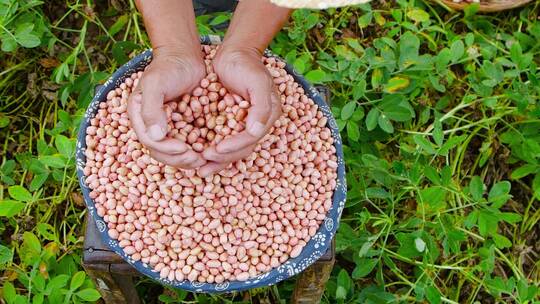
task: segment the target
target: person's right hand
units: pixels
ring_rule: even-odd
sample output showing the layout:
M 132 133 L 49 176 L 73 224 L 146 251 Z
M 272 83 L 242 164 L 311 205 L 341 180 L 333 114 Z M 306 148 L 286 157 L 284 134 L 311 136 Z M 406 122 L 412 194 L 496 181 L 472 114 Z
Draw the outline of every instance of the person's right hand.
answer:
M 165 138 L 168 130 L 166 114 L 163 107 L 164 102 L 172 100 L 192 91 L 198 85 L 205 74 L 205 64 L 200 50 L 188 53 L 183 53 L 173 48 L 163 47 L 154 49 L 154 58 L 144 73 L 128 102 L 128 114 L 133 128 L 139 140 L 149 151 L 151 156 L 162 163 L 175 167 L 189 169 L 200 167 L 206 163 L 200 154 L 192 150 L 183 142 L 177 139 Z
M 227 45 L 225 41 L 218 51 L 213 63 L 216 73 L 226 89 L 243 97 L 251 102 L 246 119 L 246 130 L 223 140 L 218 144 L 211 146 L 203 151 L 203 156 L 208 162 L 199 170 L 199 174 L 203 177 L 219 172 L 231 163 L 247 157 L 253 152 L 258 141 L 271 131 L 275 121 L 279 118 L 282 112 L 279 94 L 272 77 L 261 60 L 263 53 L 255 48 L 241 46 Z

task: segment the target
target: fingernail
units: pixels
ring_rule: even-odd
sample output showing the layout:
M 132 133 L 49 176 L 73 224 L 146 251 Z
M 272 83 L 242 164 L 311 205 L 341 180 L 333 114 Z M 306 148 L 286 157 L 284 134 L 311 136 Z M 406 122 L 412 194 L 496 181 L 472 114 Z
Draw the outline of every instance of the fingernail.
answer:
M 228 143 L 221 143 L 216 146 L 216 152 L 219 153 L 229 153 L 233 151 L 234 149 L 234 147 L 229 145 L 226 144 Z
M 209 175 L 210 171 L 207 171 L 209 170 L 203 168 L 199 168 L 198 173 L 201 178 L 205 178 Z
M 251 135 L 258 138 L 264 136 L 265 134 L 265 126 L 261 123 L 257 121 L 255 122 L 254 122 L 248 126 L 247 127 L 247 132 Z
M 165 136 L 166 135 L 165 130 L 157 124 L 154 124 L 147 129 L 147 133 L 150 139 L 154 141 L 161 141 Z
M 194 162 L 198 160 L 198 156 L 195 151 L 189 150 L 191 151 L 186 152 L 186 154 L 184 154 L 184 162 L 189 165 L 192 166 Z
M 213 154 L 212 151 L 214 148 L 217 152 L 217 146 L 215 147 L 211 147 L 213 146 L 210 147 L 205 149 L 201 154 L 204 159 L 206 159 L 211 158 Z
M 271 94 L 272 102 L 276 104 L 280 104 L 281 102 L 280 97 L 276 94 L 273 92 Z
M 198 168 L 206 164 L 206 161 L 204 159 L 200 158 L 194 165 L 194 167 Z
M 137 93 L 132 97 L 132 101 L 135 102 L 140 103 L 142 100 L 142 95 L 139 93 Z

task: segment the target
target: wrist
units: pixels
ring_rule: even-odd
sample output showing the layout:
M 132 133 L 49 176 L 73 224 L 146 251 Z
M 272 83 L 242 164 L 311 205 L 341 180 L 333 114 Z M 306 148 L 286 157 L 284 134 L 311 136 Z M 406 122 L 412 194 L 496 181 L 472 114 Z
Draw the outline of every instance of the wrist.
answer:
M 203 58 L 202 51 L 200 46 L 187 46 L 183 44 L 176 44 L 170 43 L 172 44 L 168 44 L 156 45 L 153 49 L 153 54 L 155 58 L 163 58 L 167 57 L 182 58 L 197 62 L 197 61 L 203 63 Z
M 224 43 L 220 46 L 216 55 L 215 61 L 218 63 L 225 61 L 235 60 L 237 59 L 249 57 L 257 59 L 257 60 L 261 58 L 264 53 L 256 47 L 251 46 L 243 44 Z
M 153 49 L 156 54 L 184 56 L 187 57 L 195 56 L 200 57 L 202 62 L 203 56 L 200 41 L 198 36 L 194 33 L 178 33 L 175 35 L 153 35 L 152 44 Z
M 235 36 L 230 36 L 225 38 L 221 46 L 222 52 L 245 52 L 256 53 L 262 56 L 267 46 L 262 44 L 253 43 L 253 41 L 241 35 Z
M 231 45 L 237 48 L 250 48 L 257 49 L 261 55 L 268 46 L 275 35 L 282 27 L 288 18 L 292 10 L 285 8 L 279 7 L 273 4 L 268 0 L 250 0 L 248 1 L 240 1 L 235 11 L 224 40 L 224 45 Z
M 202 56 L 199 37 L 195 22 L 195 17 L 191 0 L 169 0 L 149 1 L 137 0 L 137 6 L 142 15 L 148 35 L 155 53 L 172 53 L 168 50 L 174 50 L 173 52 L 180 52 L 186 55 L 195 54 Z
M 165 67 L 163 66 L 172 67 L 178 70 L 178 69 L 184 72 L 189 72 L 188 76 L 192 76 L 195 78 L 203 78 L 206 70 L 206 68 L 203 57 L 201 53 L 202 52 L 200 48 L 195 50 L 188 50 L 171 45 L 165 45 L 153 49 L 153 62 L 155 61 L 158 66 Z
M 259 46 L 251 44 L 247 41 L 243 41 L 240 39 L 225 39 L 220 48 L 222 52 L 245 52 L 256 53 L 260 55 L 264 54 L 265 47 L 263 46 Z

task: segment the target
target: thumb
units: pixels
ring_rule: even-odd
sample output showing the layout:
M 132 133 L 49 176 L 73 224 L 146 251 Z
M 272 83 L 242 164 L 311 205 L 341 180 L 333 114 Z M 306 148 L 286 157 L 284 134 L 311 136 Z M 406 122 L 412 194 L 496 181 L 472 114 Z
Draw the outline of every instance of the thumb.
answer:
M 142 100 L 141 105 L 141 116 L 145 125 L 147 134 L 150 139 L 154 141 L 160 141 L 165 137 L 168 130 L 167 123 L 167 117 L 163 107 L 165 94 L 161 89 L 163 88 L 163 84 L 161 84 L 157 75 L 150 72 L 149 74 L 145 75 L 141 81 Z
M 250 93 L 251 102 L 252 104 L 249 110 L 248 115 L 246 119 L 246 129 L 247 133 L 254 137 L 259 138 L 263 137 L 266 133 L 268 128 L 267 123 L 271 115 L 272 105 L 272 98 L 278 98 L 274 96 L 273 86 L 268 87 L 262 86 L 256 86 Z

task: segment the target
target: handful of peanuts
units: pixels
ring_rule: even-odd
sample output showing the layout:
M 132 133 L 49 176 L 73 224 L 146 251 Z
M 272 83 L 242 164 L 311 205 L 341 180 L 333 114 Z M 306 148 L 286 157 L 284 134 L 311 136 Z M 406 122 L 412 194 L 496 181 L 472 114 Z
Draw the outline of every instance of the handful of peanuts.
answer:
M 247 158 L 234 163 L 219 173 L 203 178 L 198 175 L 196 170 L 185 170 L 167 166 L 150 157 L 131 127 L 127 112 L 127 101 L 143 72 L 134 73 L 117 88 L 108 93 L 106 102 L 101 103 L 95 117 L 91 119 L 86 136 L 86 161 L 84 172 L 97 213 L 107 224 L 109 234 L 132 260 L 147 264 L 163 278 L 170 280 L 215 283 L 230 281 L 243 281 L 270 270 L 299 255 L 306 244 L 316 233 L 331 206 L 337 175 L 337 157 L 330 130 L 326 126 L 327 120 L 293 77 L 284 70 L 285 64 L 276 58 L 262 58 L 279 91 L 283 113 L 275 123 L 270 133 L 263 137 L 254 150 Z M 169 136 L 179 138 L 199 152 L 243 130 L 250 103 L 239 96 L 229 93 L 219 82 L 211 66 L 211 60 L 215 54 L 215 46 L 204 45 L 203 49 L 206 59 L 208 74 L 191 94 L 166 104 L 165 109 L 169 118 Z

